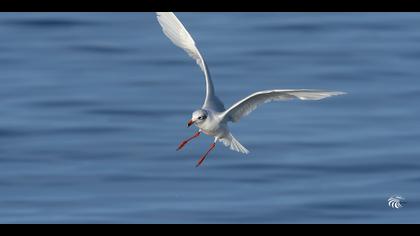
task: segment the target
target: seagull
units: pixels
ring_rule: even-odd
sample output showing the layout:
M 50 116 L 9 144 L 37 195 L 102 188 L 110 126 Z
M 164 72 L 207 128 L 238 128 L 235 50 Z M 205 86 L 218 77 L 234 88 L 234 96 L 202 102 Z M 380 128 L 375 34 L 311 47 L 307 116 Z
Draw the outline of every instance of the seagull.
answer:
M 255 110 L 261 104 L 273 101 L 283 101 L 292 99 L 309 100 L 318 100 L 332 96 L 346 94 L 343 92 L 308 89 L 277 89 L 261 91 L 256 92 L 248 96 L 237 102 L 226 110 L 222 101 L 217 97 L 211 77 L 209 69 L 194 40 L 184 26 L 179 20 L 173 12 L 156 12 L 157 19 L 162 28 L 163 33 L 177 46 L 183 49 L 188 55 L 194 59 L 204 74 L 206 89 L 206 93 L 204 103 L 200 109 L 196 110 L 192 113 L 192 118 L 187 122 L 188 127 L 195 125 L 199 130 L 191 137 L 181 142 L 176 150 L 181 150 L 185 145 L 195 138 L 199 137 L 201 133 L 214 137 L 214 140 L 207 151 L 199 160 L 196 167 L 200 166 L 209 154 L 215 148 L 217 141 L 221 142 L 232 150 L 246 154 L 250 153 L 231 133 L 228 126 L 228 122 L 238 122 L 243 117 Z

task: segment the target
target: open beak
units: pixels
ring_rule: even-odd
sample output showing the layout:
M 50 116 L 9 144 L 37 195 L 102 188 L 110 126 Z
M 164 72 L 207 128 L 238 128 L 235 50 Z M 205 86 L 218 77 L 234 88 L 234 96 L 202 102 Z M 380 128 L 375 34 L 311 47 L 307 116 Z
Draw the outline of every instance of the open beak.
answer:
M 188 127 L 190 127 L 194 122 L 192 119 L 188 121 Z

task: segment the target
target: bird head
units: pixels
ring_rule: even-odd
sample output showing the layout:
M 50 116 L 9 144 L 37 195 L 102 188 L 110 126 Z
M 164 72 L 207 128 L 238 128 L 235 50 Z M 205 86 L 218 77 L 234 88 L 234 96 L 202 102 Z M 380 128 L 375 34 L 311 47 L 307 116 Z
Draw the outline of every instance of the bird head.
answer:
M 206 120 L 208 116 L 208 112 L 206 110 L 200 109 L 198 110 L 197 110 L 192 113 L 192 117 L 188 122 L 188 127 L 189 127 L 193 124 L 198 125 L 202 123 Z

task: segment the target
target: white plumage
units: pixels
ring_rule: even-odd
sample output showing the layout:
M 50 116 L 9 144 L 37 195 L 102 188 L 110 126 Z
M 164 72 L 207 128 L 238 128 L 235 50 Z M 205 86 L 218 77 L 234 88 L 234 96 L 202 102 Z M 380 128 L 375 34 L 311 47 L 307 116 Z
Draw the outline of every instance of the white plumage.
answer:
M 319 100 L 328 97 L 336 95 L 341 95 L 345 93 L 341 92 L 334 92 L 317 90 L 303 89 L 295 89 L 293 90 L 269 90 L 257 92 L 243 99 L 236 103 L 232 106 L 226 111 L 222 114 L 223 119 L 227 119 L 229 121 L 236 122 L 256 109 L 259 105 L 273 101 L 278 101 L 294 99 L 307 100 Z
M 214 87 L 212 82 L 210 73 L 206 64 L 200 52 L 196 46 L 195 42 L 183 25 L 178 19 L 172 12 L 157 12 L 157 19 L 160 24 L 165 35 L 177 46 L 181 48 L 186 51 L 188 55 L 194 59 L 204 73 L 206 82 L 206 95 L 204 103 L 205 106 L 210 107 L 215 110 L 224 110 L 223 103 L 215 96 Z
M 231 133 L 229 133 L 226 138 L 221 139 L 221 142 L 223 142 L 223 144 L 231 149 L 231 150 L 239 152 L 246 154 L 250 153 L 249 152 L 249 150 L 247 149 L 239 143 Z
M 236 122 L 253 111 L 261 104 L 273 101 L 280 101 L 293 99 L 308 100 L 318 100 L 332 96 L 346 94 L 343 92 L 308 89 L 278 89 L 262 91 L 257 92 L 239 101 L 226 110 L 224 105 L 216 95 L 208 67 L 204 60 L 193 39 L 184 26 L 172 12 L 157 12 L 157 18 L 165 35 L 177 46 L 186 51 L 188 55 L 194 59 L 204 73 L 206 84 L 206 96 L 202 108 L 194 112 L 188 125 L 194 124 L 199 128 L 199 132 L 192 137 L 182 142 L 178 148 L 180 149 L 193 138 L 197 137 L 202 132 L 215 137 L 214 142 L 209 150 L 200 160 L 198 164 L 199 166 L 207 155 L 214 147 L 215 143 L 218 141 L 222 142 L 232 150 L 246 154 L 250 152 L 238 142 L 229 131 L 228 122 Z

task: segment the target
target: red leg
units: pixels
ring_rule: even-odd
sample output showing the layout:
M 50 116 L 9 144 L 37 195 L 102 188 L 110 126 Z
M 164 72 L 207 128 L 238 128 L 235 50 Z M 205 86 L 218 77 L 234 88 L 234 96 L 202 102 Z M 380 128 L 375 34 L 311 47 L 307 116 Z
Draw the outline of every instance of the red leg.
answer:
M 196 166 L 197 167 L 199 167 L 205 159 L 210 152 L 210 151 L 214 149 L 216 144 L 215 143 L 211 143 L 213 144 L 211 145 L 209 150 L 205 153 L 205 155 L 201 157 L 201 158 Z
M 180 143 L 177 149 L 177 151 L 183 148 L 188 142 L 197 137 L 201 134 L 200 133 L 199 131 L 197 132 L 191 137 L 185 140 Z

